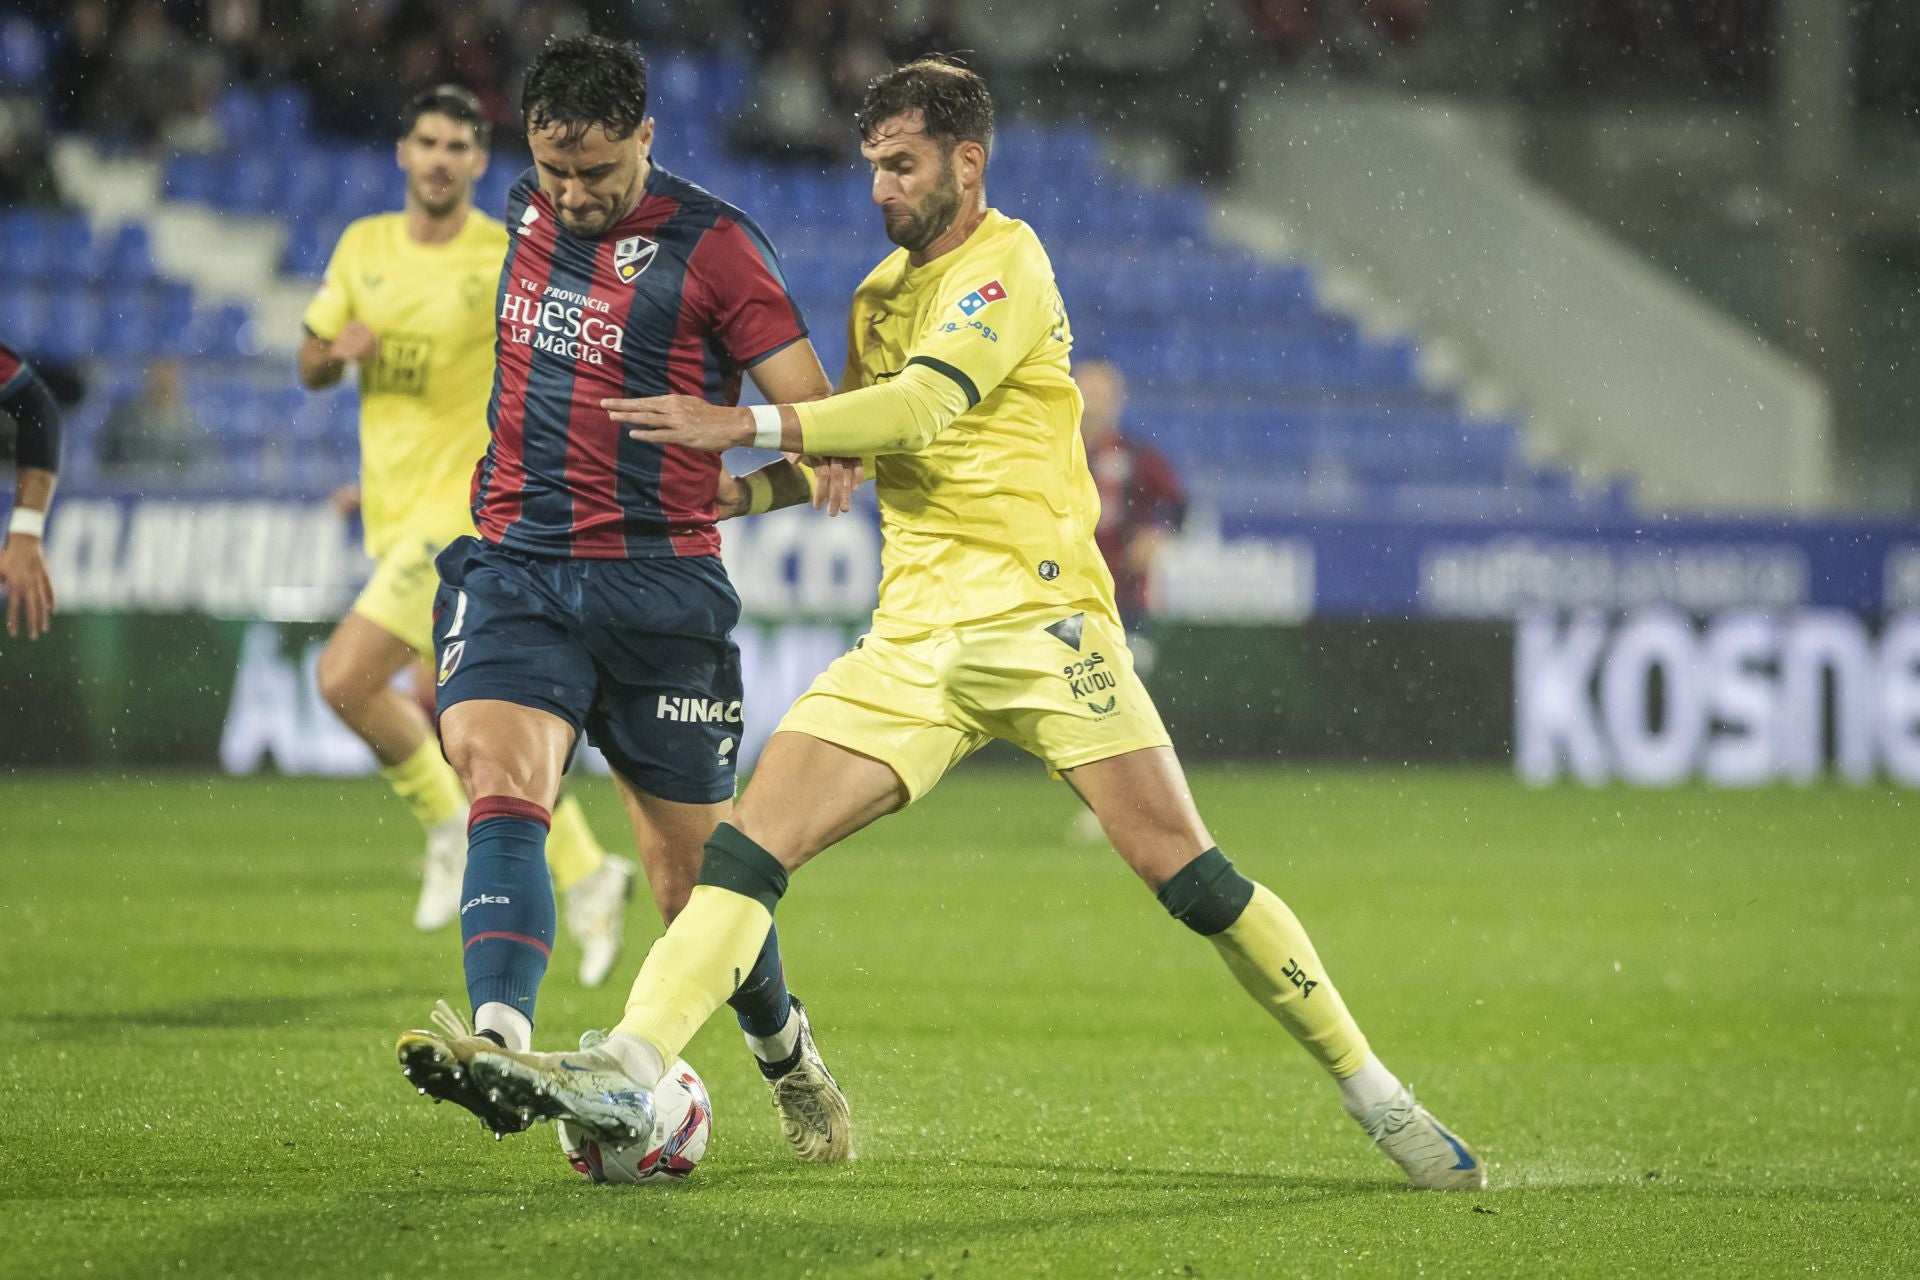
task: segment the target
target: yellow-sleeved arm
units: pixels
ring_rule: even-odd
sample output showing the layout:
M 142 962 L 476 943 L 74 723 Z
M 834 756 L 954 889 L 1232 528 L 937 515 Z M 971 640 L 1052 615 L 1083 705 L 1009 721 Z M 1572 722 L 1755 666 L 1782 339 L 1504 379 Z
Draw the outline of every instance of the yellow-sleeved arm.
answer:
M 973 276 L 954 281 L 923 322 L 899 374 L 888 380 L 796 407 L 806 453 L 837 455 L 911 453 L 926 447 L 957 418 L 982 402 L 1062 323 L 1051 267 L 1036 237 L 1023 228 L 997 262 L 983 262 Z M 858 374 L 851 357 L 846 382 Z
M 337 243 L 329 259 L 320 288 L 304 313 L 303 324 L 308 331 L 324 341 L 330 342 L 339 335 L 353 315 L 348 283 L 350 274 L 355 229 L 350 225 Z
M 918 452 L 976 402 L 951 376 L 915 360 L 897 377 L 887 382 L 792 406 L 800 422 L 805 453 L 826 456 L 865 456 Z

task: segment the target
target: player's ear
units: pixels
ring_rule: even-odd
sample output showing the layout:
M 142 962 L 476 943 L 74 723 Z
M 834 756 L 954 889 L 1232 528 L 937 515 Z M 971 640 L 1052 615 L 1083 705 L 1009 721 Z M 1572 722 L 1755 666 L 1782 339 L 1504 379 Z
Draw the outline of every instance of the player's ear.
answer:
M 638 150 L 638 156 L 642 161 L 649 157 L 655 134 L 655 119 L 647 116 L 635 132 L 635 139 Z
M 395 159 L 396 167 L 405 170 L 406 166 L 406 137 L 396 140 L 395 147 Z
M 982 183 L 986 164 L 986 150 L 977 142 L 968 140 L 960 143 L 957 149 L 958 171 L 957 177 L 963 186 L 977 186 Z

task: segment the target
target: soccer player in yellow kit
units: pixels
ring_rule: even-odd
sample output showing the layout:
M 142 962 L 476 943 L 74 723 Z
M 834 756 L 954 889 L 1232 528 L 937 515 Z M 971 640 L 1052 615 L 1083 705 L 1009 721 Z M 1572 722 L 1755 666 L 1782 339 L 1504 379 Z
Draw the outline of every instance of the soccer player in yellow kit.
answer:
M 1484 1167 L 1373 1054 L 1296 917 L 1276 895 L 1239 873 L 1207 834 L 1157 711 L 1134 669 L 1095 536 L 1099 505 L 1078 429 L 1082 401 L 1069 372 L 1070 329 L 1046 253 L 1030 227 L 987 207 L 983 181 L 992 134 L 992 101 L 978 75 L 945 59 L 922 59 L 879 78 L 869 90 L 858 121 L 888 235 L 899 247 L 856 290 L 850 320 L 850 356 L 841 394 L 806 404 L 730 410 L 680 396 L 608 402 L 639 438 L 713 450 L 751 443 L 801 453 L 873 456 L 884 529 L 884 572 L 871 632 L 818 679 L 780 724 L 733 815 L 708 842 L 699 888 L 639 972 L 616 1032 L 594 1048 L 570 1054 L 482 1053 L 473 1075 L 526 1113 L 570 1120 L 616 1142 L 648 1131 L 652 1088 L 753 959 L 791 872 L 822 850 L 927 792 L 949 768 L 993 737 L 1030 750 L 1070 783 L 1098 816 L 1114 847 L 1175 918 L 1211 940 L 1236 978 L 1337 1082 L 1344 1107 L 1420 1189 L 1483 1187 Z
M 476 97 L 458 86 L 444 85 L 417 94 L 406 110 L 396 156 L 407 182 L 404 211 L 359 219 L 344 230 L 306 317 L 298 368 L 303 386 L 317 390 L 338 383 L 350 362 L 358 366 L 362 400 L 360 508 L 375 572 L 320 656 L 317 679 L 326 701 L 375 753 L 383 774 L 427 831 L 427 862 L 414 922 L 422 931 L 442 928 L 458 915 L 467 841 L 467 801 L 420 705 L 390 684 L 418 656 L 433 661 L 432 608 L 439 582 L 433 559 L 452 540 L 475 532 L 469 506 L 472 473 L 488 442 L 486 408 L 494 377 L 495 293 L 508 238 L 503 224 L 473 208 L 473 188 L 487 165 L 488 126 Z M 555 809 L 547 857 L 555 882 L 566 898 L 568 926 L 582 945 L 581 978 L 589 986 L 602 982 L 616 957 L 635 868 L 629 860 L 604 854 L 576 801 L 569 797 Z

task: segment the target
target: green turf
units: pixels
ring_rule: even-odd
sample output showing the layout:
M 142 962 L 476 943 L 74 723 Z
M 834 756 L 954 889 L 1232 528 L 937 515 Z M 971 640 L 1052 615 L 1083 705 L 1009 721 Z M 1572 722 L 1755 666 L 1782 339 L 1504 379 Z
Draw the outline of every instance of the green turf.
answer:
M 1307 1059 L 1237 991 L 1207 945 L 1168 920 L 1108 852 L 1067 844 L 1068 799 L 1033 773 L 975 770 L 802 873 L 779 913 L 789 969 L 855 1108 L 862 1158 L 834 1171 L 792 1164 L 733 1029 L 716 1021 L 690 1049 L 717 1102 L 716 1142 L 694 1179 L 670 1189 L 589 1187 L 565 1167 L 548 1127 L 500 1144 L 405 1088 L 389 1055 L 394 1034 L 461 989 L 456 940 L 409 930 L 415 832 L 377 784 L 143 777 L 0 780 L 0 1274 L 26 1276 L 1202 1275 L 1912 1274 L 1920 1248 L 1915 799 L 1892 791 L 1528 792 L 1500 775 L 1207 772 L 1195 787 L 1226 851 L 1295 906 L 1376 1047 L 1490 1162 L 1494 1189 L 1462 1197 L 1410 1194 L 1346 1119 Z M 613 1019 L 625 990 L 581 991 L 563 943 L 542 1010 L 542 1033 L 557 1040 Z M 603 833 L 620 830 L 613 795 L 595 783 L 585 797 Z M 643 903 L 629 934 L 635 958 L 657 929 Z

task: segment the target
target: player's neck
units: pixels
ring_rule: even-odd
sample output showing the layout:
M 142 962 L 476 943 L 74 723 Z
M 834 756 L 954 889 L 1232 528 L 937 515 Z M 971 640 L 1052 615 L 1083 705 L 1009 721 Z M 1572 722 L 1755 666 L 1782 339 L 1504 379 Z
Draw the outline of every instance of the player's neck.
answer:
M 956 219 L 950 226 L 923 249 L 909 254 L 908 262 L 910 267 L 920 267 L 963 245 L 984 220 L 988 212 L 983 193 L 977 206 Z
M 435 245 L 448 243 L 459 234 L 472 210 L 472 203 L 462 203 L 445 215 L 437 217 L 420 204 L 409 200 L 405 208 L 406 228 L 409 238 L 418 244 Z

